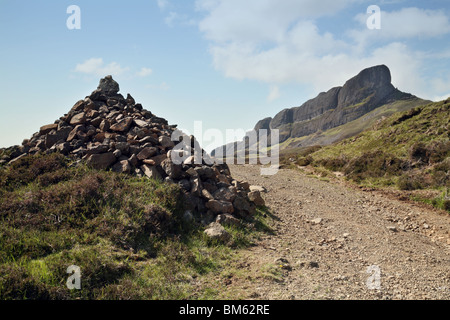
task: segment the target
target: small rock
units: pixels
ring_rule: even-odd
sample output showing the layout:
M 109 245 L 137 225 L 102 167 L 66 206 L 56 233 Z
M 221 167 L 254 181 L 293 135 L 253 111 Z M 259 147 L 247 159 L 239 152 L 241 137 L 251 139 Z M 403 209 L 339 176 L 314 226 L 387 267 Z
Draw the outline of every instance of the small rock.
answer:
M 238 186 L 239 186 L 245 190 L 248 190 L 246 191 L 250 190 L 250 186 L 248 182 L 246 181 L 240 181 L 242 182 L 238 182 Z
M 128 160 L 123 160 L 115 164 L 112 168 L 112 169 L 114 172 L 123 173 L 131 173 L 132 168 Z
M 161 164 L 162 169 L 163 169 L 168 176 L 172 179 L 178 179 L 182 177 L 183 173 L 181 165 L 174 164 L 171 159 L 166 158 Z
M 316 225 L 321 224 L 323 220 L 322 218 L 318 218 L 311 220 L 311 224 L 312 223 Z
M 40 135 L 44 135 L 51 132 L 53 130 L 54 130 L 58 128 L 58 124 L 51 124 L 43 126 L 40 129 Z
M 123 132 L 128 131 L 133 121 L 133 118 L 129 117 L 126 118 L 121 120 L 115 124 L 110 127 L 110 130 L 118 132 Z
M 137 155 L 137 159 L 140 160 L 144 160 L 154 156 L 157 154 L 157 149 L 154 147 L 148 147 L 146 148 L 145 148 L 140 152 Z M 156 161 L 155 162 L 156 164 Z
M 234 212 L 234 208 L 232 203 L 231 202 L 214 200 L 209 200 L 206 204 L 206 208 L 207 208 L 216 213 L 232 213 Z
M 163 155 L 159 155 L 151 158 L 151 160 L 154 160 L 156 166 L 161 165 L 162 162 L 167 158 L 166 154 L 161 154 Z
M 83 109 L 85 105 L 85 101 L 83 100 L 78 101 L 72 108 L 71 111 L 79 111 L 83 110 Z
M 398 231 L 396 227 L 394 226 L 388 226 L 387 229 L 393 232 L 397 232 Z
M 114 154 L 112 153 L 103 153 L 101 154 L 94 154 L 90 156 L 89 157 L 87 161 L 87 165 L 95 169 L 99 170 L 103 170 L 109 168 L 115 161 L 116 163 L 116 158 Z
M 128 154 L 129 152 L 129 144 L 126 142 L 116 142 L 115 144 L 115 148 L 118 150 L 120 150 L 122 154 Z
M 207 189 L 202 189 L 202 196 L 206 199 L 210 200 L 214 200 L 214 198 L 211 194 Z
M 258 191 L 264 193 L 268 192 L 267 191 L 266 188 L 265 188 L 261 186 L 255 186 L 253 185 L 249 187 L 249 189 L 252 193 L 254 191 Z
M 173 141 L 172 141 L 170 137 L 166 136 L 160 136 L 159 138 L 159 142 L 163 148 L 173 148 L 175 145 Z
M 248 197 L 250 201 L 251 201 L 257 206 L 263 206 L 265 205 L 265 201 L 264 200 L 261 196 L 260 191 L 252 191 L 248 193 Z
M 137 126 L 141 128 L 143 128 L 148 127 L 148 123 L 146 121 L 137 119 L 135 119 L 133 120 L 136 125 Z
M 120 158 L 122 156 L 122 152 L 120 150 L 116 150 L 112 153 L 114 154 L 116 158 Z
M 128 160 L 129 161 L 131 165 L 135 167 L 138 163 L 138 160 L 135 154 L 132 154 Z
M 214 222 L 212 222 L 204 232 L 210 239 L 224 242 L 228 241 L 231 237 L 230 235 L 224 228 L 220 223 Z
M 102 120 L 102 121 L 99 126 L 100 130 L 105 132 L 109 130 L 110 126 L 110 122 L 106 119 Z
M 143 162 L 143 163 L 148 165 L 151 166 L 155 166 L 156 162 L 154 160 L 150 159 L 146 159 L 141 161 Z
M 236 218 L 230 214 L 219 214 L 216 219 L 216 222 L 221 224 L 222 225 L 233 226 L 237 226 L 240 224 L 240 220 Z
M 233 202 L 235 198 L 235 195 L 227 188 L 223 188 L 225 187 L 221 188 L 214 193 L 213 198 L 220 201 L 224 201 Z
M 73 116 L 70 121 L 70 124 L 73 125 L 77 125 L 84 124 L 86 121 L 85 113 L 83 112 Z
M 144 165 L 141 166 L 141 168 L 142 172 L 149 178 L 161 180 L 162 178 L 156 167 L 152 166 Z

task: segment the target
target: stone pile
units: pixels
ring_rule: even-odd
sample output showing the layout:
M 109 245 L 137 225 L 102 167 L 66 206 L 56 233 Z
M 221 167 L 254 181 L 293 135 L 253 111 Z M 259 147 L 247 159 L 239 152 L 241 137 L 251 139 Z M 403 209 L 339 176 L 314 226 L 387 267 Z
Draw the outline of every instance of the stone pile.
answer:
M 52 124 L 43 126 L 29 139 L 24 140 L 21 147 L 12 152 L 13 159 L 8 159 L 10 164 L 28 154 L 59 152 L 78 161 L 86 161 L 87 165 L 99 170 L 110 169 L 116 172 L 163 180 L 169 183 L 178 183 L 185 194 L 186 210 L 200 213 L 202 222 L 207 223 L 214 221 L 217 216 L 230 215 L 240 218 L 247 218 L 253 215 L 256 207 L 265 204 L 258 191 L 251 191 L 248 183 L 236 181 L 231 177 L 228 165 L 205 161 L 195 164 L 194 154 L 178 165 L 172 160 L 171 153 L 180 151 L 174 149 L 179 142 L 172 141 L 172 135 L 177 125 L 169 125 L 166 119 L 157 117 L 137 103 L 129 93 L 125 99 L 119 92 L 119 84 L 109 76 L 101 79 L 97 89 L 89 96 L 77 102 L 68 113 Z M 189 136 L 190 142 L 193 148 L 196 143 L 194 136 Z

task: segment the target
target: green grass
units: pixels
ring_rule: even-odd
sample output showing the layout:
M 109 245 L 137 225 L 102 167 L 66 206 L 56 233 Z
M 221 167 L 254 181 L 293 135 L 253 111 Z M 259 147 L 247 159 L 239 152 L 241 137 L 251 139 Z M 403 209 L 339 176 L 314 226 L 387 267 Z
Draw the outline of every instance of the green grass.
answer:
M 69 160 L 58 154 L 25 157 L 9 167 L 0 168 L 0 300 L 21 299 L 214 299 L 220 294 L 220 290 L 199 285 L 199 279 L 208 278 L 227 269 L 233 248 L 244 248 L 251 245 L 261 234 L 272 232 L 269 226 L 271 215 L 264 209 L 259 209 L 253 220 L 236 227 L 226 227 L 232 236 L 230 243 L 212 243 L 203 233 L 204 227 L 196 223 L 183 222 L 184 205 L 182 193 L 178 186 L 157 181 L 104 171 L 96 171 L 83 166 L 72 167 Z M 65 286 L 68 278 L 67 267 L 75 265 L 81 268 L 81 290 L 70 290 Z
M 423 202 L 443 210 L 446 210 L 450 212 L 450 203 L 449 188 L 446 188 L 439 197 L 429 198 L 422 197 L 418 196 L 414 196 L 413 195 L 412 200 Z

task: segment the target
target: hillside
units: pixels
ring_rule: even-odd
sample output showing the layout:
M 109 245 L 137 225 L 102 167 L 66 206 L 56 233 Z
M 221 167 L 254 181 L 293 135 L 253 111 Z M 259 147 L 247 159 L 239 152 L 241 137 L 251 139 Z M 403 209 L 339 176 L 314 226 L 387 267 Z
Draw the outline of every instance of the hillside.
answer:
M 347 139 L 333 145 L 318 149 L 310 149 L 310 154 L 300 151 L 296 158 L 290 158 L 293 162 L 304 166 L 310 164 L 316 167 L 322 167 L 334 172 L 338 171 L 343 173 L 349 179 L 368 186 L 377 187 L 395 187 L 401 190 L 440 190 L 443 194 L 433 199 L 427 200 L 442 208 L 450 209 L 450 199 L 445 196 L 450 185 L 450 100 L 420 106 L 401 113 L 397 113 L 382 121 L 377 122 L 371 130 L 367 130 L 352 138 Z

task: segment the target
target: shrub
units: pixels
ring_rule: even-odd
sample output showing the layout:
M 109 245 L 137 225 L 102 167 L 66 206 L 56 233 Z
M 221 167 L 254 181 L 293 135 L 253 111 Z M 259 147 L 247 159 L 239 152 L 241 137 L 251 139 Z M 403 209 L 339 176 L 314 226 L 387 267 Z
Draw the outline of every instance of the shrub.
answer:
M 20 159 L 9 167 L 3 169 L 2 178 L 0 181 L 0 187 L 5 187 L 9 190 L 13 190 L 21 185 L 25 185 L 33 181 L 38 177 L 47 173 L 52 174 L 57 170 L 67 168 L 67 159 L 62 155 L 58 153 L 54 153 L 50 155 L 29 155 Z
M 309 155 L 305 157 L 301 157 L 296 160 L 296 164 L 300 166 L 307 166 L 313 162 L 313 158 Z
M 433 141 L 427 145 L 422 142 L 418 142 L 412 145 L 409 151 L 409 156 L 412 161 L 421 161 L 425 164 L 435 164 L 445 160 L 446 158 L 450 156 L 450 141 Z
M 425 186 L 424 178 L 423 177 L 419 175 L 405 174 L 400 177 L 397 181 L 397 187 L 401 190 L 415 190 L 424 188 Z

